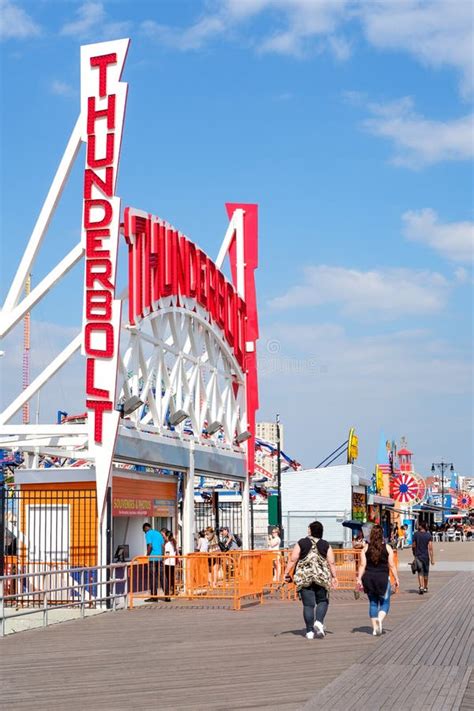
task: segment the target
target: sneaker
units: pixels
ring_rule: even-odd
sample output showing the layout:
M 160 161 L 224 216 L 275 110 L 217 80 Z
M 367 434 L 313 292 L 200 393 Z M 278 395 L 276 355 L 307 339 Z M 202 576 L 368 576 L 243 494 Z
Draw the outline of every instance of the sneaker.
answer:
M 423 588 L 423 591 L 424 593 L 428 593 L 428 588 Z
M 310 640 L 314 639 L 314 632 L 312 631 L 310 631 L 306 633 L 306 639 L 310 639 Z
M 372 635 L 374 636 L 378 636 L 378 631 L 375 627 L 375 629 L 373 629 Z
M 424 594 L 424 590 L 423 588 L 419 588 L 419 595 L 423 595 Z
M 151 598 L 144 599 L 144 602 L 148 603 L 149 602 L 156 602 L 157 600 L 156 598 L 150 597 Z
M 323 624 L 318 621 L 314 622 L 314 627 L 316 638 L 320 639 L 325 637 L 324 627 Z

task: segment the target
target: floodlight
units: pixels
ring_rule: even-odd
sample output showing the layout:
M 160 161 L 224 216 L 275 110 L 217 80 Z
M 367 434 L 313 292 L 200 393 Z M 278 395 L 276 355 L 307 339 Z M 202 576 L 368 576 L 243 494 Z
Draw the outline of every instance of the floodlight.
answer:
M 178 409 L 174 414 L 170 415 L 169 421 L 172 426 L 177 426 L 189 417 L 188 413 L 181 409 Z
M 142 405 L 144 404 L 142 400 L 137 396 L 133 395 L 122 403 L 117 406 L 117 410 L 121 413 L 121 418 L 131 414 L 136 410 Z
M 235 441 L 237 444 L 241 444 L 250 439 L 252 435 L 249 431 L 245 431 L 236 436 Z
M 208 435 L 212 435 L 219 431 L 222 427 L 222 423 L 216 420 L 216 421 L 211 422 L 209 426 L 206 428 L 206 432 Z

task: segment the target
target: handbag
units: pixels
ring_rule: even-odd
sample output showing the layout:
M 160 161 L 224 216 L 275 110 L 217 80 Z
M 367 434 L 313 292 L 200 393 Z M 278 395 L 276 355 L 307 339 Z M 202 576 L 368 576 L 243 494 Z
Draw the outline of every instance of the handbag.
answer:
M 421 571 L 422 569 L 421 561 L 416 557 L 415 556 L 411 564 L 411 569 L 413 574 L 417 574 L 416 573 Z

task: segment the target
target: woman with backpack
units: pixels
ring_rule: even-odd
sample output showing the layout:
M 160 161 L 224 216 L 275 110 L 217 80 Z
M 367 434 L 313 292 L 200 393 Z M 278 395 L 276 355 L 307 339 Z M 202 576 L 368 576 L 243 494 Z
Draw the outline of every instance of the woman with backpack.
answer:
M 294 582 L 303 604 L 303 614 L 306 627 L 306 639 L 324 638 L 324 620 L 329 606 L 329 589 L 338 587 L 334 554 L 332 549 L 328 542 L 323 539 L 323 525 L 317 520 L 308 526 L 308 536 L 299 540 L 292 550 L 285 572 L 285 582 Z M 290 574 L 295 567 L 293 578 Z
M 369 614 L 372 624 L 374 636 L 381 635 L 383 621 L 388 613 L 390 606 L 391 585 L 389 577 L 391 571 L 396 588 L 399 586 L 398 572 L 395 563 L 393 551 L 390 545 L 384 543 L 383 530 L 380 525 L 374 525 L 371 530 L 369 542 L 361 552 L 360 566 L 358 572 L 357 583 L 359 587 L 363 588 L 369 599 Z

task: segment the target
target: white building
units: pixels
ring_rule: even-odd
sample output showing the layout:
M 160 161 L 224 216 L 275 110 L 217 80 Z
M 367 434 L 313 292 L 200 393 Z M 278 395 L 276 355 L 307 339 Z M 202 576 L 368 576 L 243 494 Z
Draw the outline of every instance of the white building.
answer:
M 276 447 L 277 445 L 277 426 L 275 422 L 256 422 L 256 437 L 269 442 Z M 276 456 L 272 457 L 265 453 L 257 451 L 256 454 L 256 462 L 272 474 L 274 479 L 276 477 L 278 465 Z M 280 423 L 280 448 L 284 449 L 284 426 Z
M 285 534 L 285 545 L 292 545 L 307 534 L 307 526 L 311 521 L 318 520 L 324 525 L 324 538 L 331 543 L 349 545 L 351 540 L 351 530 L 342 526 L 342 522 L 362 514 L 362 510 L 367 507 L 367 496 L 366 489 L 371 483 L 371 478 L 363 468 L 353 465 L 339 465 L 321 468 L 287 472 L 282 474 L 282 515 Z

